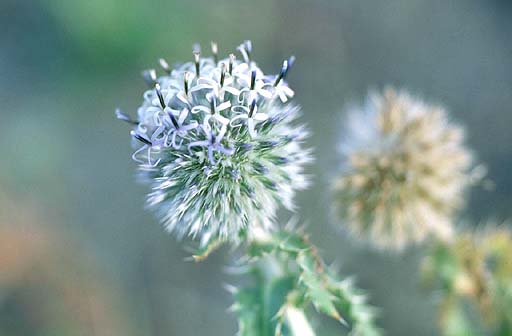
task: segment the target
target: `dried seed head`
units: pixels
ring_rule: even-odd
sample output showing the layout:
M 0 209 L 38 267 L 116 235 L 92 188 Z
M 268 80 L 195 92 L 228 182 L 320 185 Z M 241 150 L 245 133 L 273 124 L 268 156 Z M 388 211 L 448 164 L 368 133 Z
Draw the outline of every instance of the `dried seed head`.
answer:
M 452 234 L 452 216 L 463 205 L 464 193 L 470 181 L 471 154 L 463 144 L 463 130 L 449 122 L 445 110 L 439 107 L 427 105 L 404 92 L 398 92 L 392 89 L 387 89 L 381 94 L 371 94 L 363 108 L 353 110 L 349 116 L 348 127 L 342 147 L 342 151 L 345 164 L 336 185 L 336 211 L 350 232 L 369 240 L 377 247 L 400 249 L 411 243 L 420 242 L 430 235 L 443 239 L 449 239 Z

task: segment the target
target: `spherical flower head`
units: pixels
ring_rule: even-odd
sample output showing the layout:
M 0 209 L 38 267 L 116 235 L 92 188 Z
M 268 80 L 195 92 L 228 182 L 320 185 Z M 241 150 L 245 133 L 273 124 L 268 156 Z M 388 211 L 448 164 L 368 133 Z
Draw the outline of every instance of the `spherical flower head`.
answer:
M 153 188 L 147 198 L 148 207 L 157 212 L 165 227 L 179 236 L 187 235 L 199 238 L 203 245 L 215 240 L 237 241 L 254 228 L 271 229 L 276 212 L 280 204 L 292 211 L 295 191 L 306 187 L 307 181 L 303 171 L 303 165 L 311 159 L 310 150 L 303 148 L 302 144 L 308 133 L 304 126 L 296 123 L 300 109 L 288 101 L 295 95 L 284 80 L 293 62 L 293 58 L 284 61 L 280 73 L 272 76 L 266 76 L 251 58 L 252 46 L 247 40 L 238 49 L 242 58 L 238 60 L 234 54 L 219 60 L 217 45 L 212 43 L 213 57 L 203 57 L 197 47 L 193 52 L 193 61 L 171 68 L 165 60 L 159 61 L 166 74 L 158 77 L 154 70 L 145 71 L 144 76 L 151 88 L 144 93 L 144 100 L 137 113 L 137 120 L 133 120 L 121 111 L 117 112 L 118 118 L 133 124 L 132 141 L 135 151 L 133 158 L 139 165 L 140 177 Z
M 463 130 L 449 122 L 446 111 L 442 107 L 428 105 L 404 92 L 388 88 L 382 94 L 374 93 L 369 95 L 364 107 L 352 109 L 349 113 L 347 128 L 341 148 L 344 161 L 343 171 L 336 184 L 336 212 L 350 232 L 369 241 L 376 247 L 398 250 L 409 244 L 421 242 L 431 234 L 441 239 L 449 239 L 452 234 L 452 215 L 463 205 L 463 194 L 470 180 L 468 172 L 472 161 L 470 153 L 463 145 Z

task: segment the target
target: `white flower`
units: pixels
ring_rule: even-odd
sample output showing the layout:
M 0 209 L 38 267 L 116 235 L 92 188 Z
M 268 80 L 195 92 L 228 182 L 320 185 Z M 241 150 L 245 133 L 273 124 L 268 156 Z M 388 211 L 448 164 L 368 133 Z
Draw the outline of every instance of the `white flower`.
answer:
M 187 119 L 189 113 L 188 108 L 183 108 L 179 114 L 178 118 L 174 115 L 176 111 L 173 110 L 166 106 L 161 122 L 165 129 L 169 129 L 165 137 L 165 146 L 167 147 L 171 146 L 176 149 L 180 148 L 184 138 L 187 136 L 188 132 L 198 127 L 198 121 L 192 120 L 189 124 L 185 124 L 185 120 Z M 179 144 L 176 143 L 177 136 L 181 138 Z
M 251 65 L 251 64 L 252 42 L 249 40 L 245 40 L 242 44 L 237 47 L 237 49 L 242 55 L 246 64 Z
M 226 92 L 230 93 L 234 96 L 238 96 L 240 92 L 237 88 L 233 86 L 233 77 L 228 74 L 227 73 L 226 65 L 223 62 L 221 65 L 221 69 L 215 69 L 212 72 L 212 78 L 202 77 L 198 79 L 197 84 L 191 91 L 205 90 L 209 90 L 213 95 L 219 99 L 223 100 Z
M 173 69 L 165 62 L 159 61 L 166 74 L 158 78 L 152 70 L 145 74 L 151 89 L 144 93 L 143 102 L 137 111 L 138 119 L 133 121 L 128 115 L 118 111 L 118 118 L 132 125 L 135 151 L 133 158 L 139 165 L 140 174 L 152 189 L 148 196 L 148 206 L 157 212 L 166 228 L 179 236 L 188 235 L 200 238 L 202 244 L 218 239 L 236 242 L 252 229 L 270 230 L 277 210 L 280 204 L 293 211 L 293 200 L 296 190 L 305 188 L 307 184 L 302 167 L 311 160 L 310 150 L 303 148 L 302 143 L 308 134 L 304 127 L 295 123 L 300 113 L 297 107 L 284 103 L 283 96 L 290 97 L 294 94 L 284 82 L 284 78 L 270 82 L 268 78 L 276 79 L 280 76 L 266 76 L 251 59 L 252 46 L 247 41 L 241 50 L 243 62 L 232 55 L 224 59 L 215 59 L 218 55 L 214 47 L 214 58 L 201 57 L 196 47 L 193 60 Z
M 147 165 L 151 167 L 155 167 L 160 162 L 159 158 L 155 163 L 151 163 L 151 154 L 152 150 L 161 150 L 162 142 L 153 141 L 149 139 L 142 133 L 133 130 L 129 133 L 133 136 L 132 137 L 142 143 L 144 145 L 137 150 L 132 154 L 132 159 L 137 162 L 141 164 L 146 165 L 146 161 L 138 158 L 139 154 L 144 151 L 147 151 Z M 154 136 L 155 138 L 158 136 Z
M 293 98 L 294 94 L 294 91 L 292 90 L 287 86 L 283 84 L 280 84 L 274 88 L 274 91 L 276 95 L 280 98 L 283 103 L 285 103 L 290 99 L 288 98 Z
M 193 141 L 188 145 L 188 149 L 190 153 L 193 147 L 206 147 L 208 154 L 208 159 L 212 165 L 216 165 L 217 161 L 215 160 L 213 155 L 215 151 L 220 152 L 227 155 L 231 155 L 234 153 L 234 149 L 224 147 L 221 142 L 226 132 L 226 126 L 222 125 L 218 134 L 214 134 L 214 133 L 207 119 L 201 127 L 204 132 L 206 136 L 206 140 L 198 141 Z
M 257 79 L 257 71 L 253 70 L 250 76 L 246 74 L 242 74 L 238 75 L 239 80 L 245 87 L 240 90 L 238 102 L 240 103 L 256 101 L 260 96 L 266 99 L 272 98 L 272 94 L 271 90 L 272 86 L 270 83 L 266 83 L 262 78 Z
M 221 112 L 231 107 L 231 101 L 226 101 L 219 104 L 217 102 L 217 98 L 213 95 L 207 95 L 207 99 L 209 102 L 209 107 L 198 105 L 193 107 L 191 112 L 194 114 L 201 112 L 205 112 L 205 119 L 207 120 L 213 118 L 220 122 L 222 125 L 226 125 L 229 123 L 229 119 L 222 116 L 220 113 Z
M 257 113 L 256 100 L 253 100 L 251 104 L 250 108 L 240 105 L 234 106 L 231 110 L 235 113 L 240 113 L 231 119 L 230 126 L 234 128 L 235 127 L 242 127 L 243 124 L 238 121 L 242 120 L 246 120 L 248 131 L 252 139 L 256 137 L 255 125 L 256 122 L 260 122 L 268 120 L 268 115 L 265 113 Z
M 294 95 L 294 92 L 287 85 L 284 81 L 286 78 L 288 72 L 294 63 L 296 58 L 292 55 L 288 60 L 284 60 L 280 73 L 275 77 L 273 85 L 274 87 L 274 94 L 278 96 L 283 103 L 287 102 L 290 97 L 291 99 Z

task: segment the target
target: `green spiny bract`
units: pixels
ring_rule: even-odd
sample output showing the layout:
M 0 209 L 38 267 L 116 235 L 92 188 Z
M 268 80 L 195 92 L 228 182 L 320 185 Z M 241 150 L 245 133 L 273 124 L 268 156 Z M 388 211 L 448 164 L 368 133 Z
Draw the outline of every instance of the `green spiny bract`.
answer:
M 295 58 L 285 60 L 278 75 L 266 76 L 251 59 L 252 44 L 248 40 L 238 48 L 243 60 L 239 60 L 232 54 L 227 58 L 218 60 L 216 44 L 212 44 L 213 57 L 201 57 L 199 50 L 194 50 L 194 61 L 172 68 L 162 58 L 159 62 L 166 74 L 157 78 L 155 70 L 147 70 L 142 74 L 151 88 L 144 93 L 144 101 L 137 111 L 138 117 L 135 121 L 118 109 L 117 116 L 133 125 L 131 133 L 135 150 L 133 158 L 139 165 L 140 178 L 152 188 L 147 198 L 148 207 L 156 211 L 165 227 L 179 236 L 187 235 L 200 238 L 202 246 L 218 240 L 236 242 L 255 227 L 270 229 L 277 209 L 281 204 L 292 211 L 295 191 L 307 187 L 307 180 L 303 173 L 303 165 L 311 160 L 310 150 L 302 148 L 302 142 L 308 135 L 307 129 L 295 122 L 299 116 L 299 108 L 288 101 L 294 94 L 284 80 Z
M 293 228 L 278 230 L 269 235 L 250 241 L 247 248 L 248 266 L 247 270 L 254 280 L 252 285 L 244 288 L 232 288 L 235 298 L 235 303 L 231 308 L 239 317 L 239 336 L 266 335 L 311 335 L 305 330 L 300 333 L 289 332 L 294 321 L 287 321 L 289 310 L 303 312 L 307 320 L 311 319 L 308 308 L 313 307 L 319 312 L 327 315 L 339 321 L 346 327 L 348 336 L 381 336 L 381 331 L 375 324 L 376 310 L 368 304 L 367 294 L 355 287 L 352 278 L 341 280 L 325 265 L 316 248 L 302 230 Z

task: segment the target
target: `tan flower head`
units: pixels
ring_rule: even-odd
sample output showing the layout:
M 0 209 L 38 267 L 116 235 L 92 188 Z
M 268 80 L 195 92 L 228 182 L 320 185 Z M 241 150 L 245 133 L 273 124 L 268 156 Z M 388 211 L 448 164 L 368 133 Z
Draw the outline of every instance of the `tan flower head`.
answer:
M 452 215 L 463 205 L 464 191 L 470 180 L 468 172 L 472 161 L 471 154 L 463 144 L 464 132 L 461 128 L 449 122 L 446 111 L 442 107 L 428 105 L 404 92 L 388 88 L 382 93 L 369 94 L 365 106 L 349 111 L 348 128 L 341 148 L 345 163 L 343 171 L 336 184 L 336 211 L 350 232 L 370 240 L 374 246 L 383 248 L 400 249 L 409 244 L 420 242 L 430 235 L 446 240 L 452 235 Z

